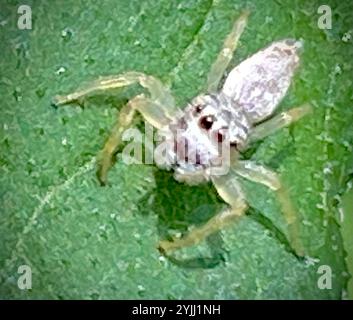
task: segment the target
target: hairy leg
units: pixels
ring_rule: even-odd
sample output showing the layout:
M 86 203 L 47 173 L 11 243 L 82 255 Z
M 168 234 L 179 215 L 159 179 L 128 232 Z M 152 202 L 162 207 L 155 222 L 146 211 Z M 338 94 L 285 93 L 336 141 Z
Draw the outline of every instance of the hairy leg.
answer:
M 217 91 L 220 81 L 223 76 L 226 69 L 230 61 L 237 46 L 240 37 L 247 23 L 249 12 L 243 12 L 239 18 L 236 21 L 231 31 L 226 38 L 224 42 L 223 47 L 216 60 L 213 64 L 209 73 L 207 83 L 207 88 L 208 92 L 212 93 Z
M 153 126 L 159 129 L 168 124 L 179 111 L 175 106 L 174 99 L 168 89 L 164 87 L 158 79 L 138 72 L 128 72 L 124 74 L 114 76 L 102 77 L 92 82 L 72 93 L 65 95 L 59 95 L 53 98 L 53 104 L 57 106 L 80 100 L 89 95 L 114 89 L 130 85 L 134 83 L 138 83 L 149 91 L 151 97 L 147 98 L 143 93 L 137 96 L 131 100 L 121 109 L 116 123 L 105 145 L 98 158 L 98 166 L 97 175 L 103 186 L 107 180 L 107 174 L 112 165 L 112 158 L 122 141 L 122 136 L 124 132 L 131 124 L 136 110 L 140 112 L 145 119 Z
M 138 72 L 128 72 L 118 75 L 101 77 L 98 79 L 89 83 L 76 91 L 66 95 L 58 95 L 53 98 L 53 105 L 58 106 L 80 100 L 87 96 L 100 92 L 104 92 L 138 83 L 149 91 L 151 101 L 158 104 L 167 118 L 172 118 L 177 111 L 173 97 L 167 88 L 157 79 L 151 76 Z
M 237 161 L 233 166 L 234 171 L 239 175 L 245 178 L 264 185 L 275 191 L 279 202 L 284 216 L 288 225 L 289 239 L 292 247 L 300 257 L 304 254 L 304 248 L 302 244 L 300 239 L 299 228 L 299 219 L 290 199 L 288 192 L 282 184 L 277 174 L 264 166 L 258 165 L 251 161 Z
M 169 119 L 165 115 L 161 107 L 150 99 L 141 94 L 131 100 L 121 109 L 116 123 L 113 128 L 111 133 L 106 142 L 105 145 L 98 158 L 98 164 L 97 175 L 99 180 L 102 185 L 105 185 L 107 181 L 107 174 L 113 163 L 113 157 L 119 146 L 122 142 L 122 136 L 125 130 L 131 126 L 136 110 L 141 113 L 146 121 L 156 128 L 160 128 L 168 123 Z
M 241 217 L 247 208 L 241 189 L 235 178 L 234 174 L 232 174 L 223 176 L 213 177 L 212 180 L 219 194 L 230 206 L 230 207 L 220 212 L 203 225 L 194 229 L 181 238 L 176 238 L 171 241 L 162 240 L 159 244 L 159 250 L 164 253 L 168 253 L 181 248 L 194 245 L 200 242 L 210 235 L 224 228 L 238 218 Z
M 297 107 L 285 112 L 283 112 L 264 122 L 254 127 L 250 135 L 250 141 L 254 141 L 262 139 L 271 134 L 284 127 L 285 127 L 298 120 L 307 114 L 311 112 L 312 109 L 310 105 L 306 104 L 302 106 Z

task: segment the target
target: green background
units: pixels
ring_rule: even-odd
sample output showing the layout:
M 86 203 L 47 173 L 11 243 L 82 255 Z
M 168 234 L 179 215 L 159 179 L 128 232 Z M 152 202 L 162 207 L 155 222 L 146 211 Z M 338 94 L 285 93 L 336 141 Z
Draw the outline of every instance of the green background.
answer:
M 233 1 L 227 0 L 169 1 L 112 0 L 98 1 L 25 1 L 32 8 L 33 30 L 18 30 L 17 25 L 19 2 L 1 0 L 0 21 L 0 167 L 0 298 L 97 299 L 126 298 L 167 299 L 191 298 L 214 299 L 336 299 L 353 297 L 352 283 L 349 278 L 353 270 L 353 194 L 352 190 L 353 110 L 352 72 L 353 40 L 343 41 L 342 37 L 348 31 L 352 37 L 353 5 L 351 1 L 325 1 L 332 9 L 332 30 L 322 30 L 317 27 L 319 1 Z M 104 143 L 122 105 L 141 89 L 137 87 L 88 99 L 83 108 L 73 105 L 55 109 L 49 105 L 54 94 L 70 92 L 83 82 L 105 75 L 135 70 L 154 75 L 170 86 L 180 108 L 204 88 L 207 73 L 235 19 L 245 7 L 252 12 L 232 64 L 234 66 L 251 54 L 275 40 L 291 37 L 305 40 L 301 64 L 289 92 L 279 107 L 282 111 L 309 101 L 314 107 L 313 114 L 256 145 L 245 155 L 273 168 L 282 175 L 301 218 L 301 236 L 308 253 L 307 259 L 297 259 L 284 240 L 285 226 L 274 195 L 262 186 L 244 181 L 251 207 L 246 217 L 198 246 L 180 251 L 173 260 L 161 257 L 156 249 L 159 240 L 174 232 L 183 232 L 194 224 L 202 223 L 224 206 L 211 185 L 191 187 L 174 182 L 172 174 L 150 166 L 138 165 L 128 166 L 118 161 L 110 173 L 108 186 L 100 187 L 95 176 L 94 158 Z M 32 270 L 32 289 L 27 291 L 17 288 L 18 266 L 28 264 Z M 318 289 L 318 267 L 326 264 L 332 269 L 332 290 Z

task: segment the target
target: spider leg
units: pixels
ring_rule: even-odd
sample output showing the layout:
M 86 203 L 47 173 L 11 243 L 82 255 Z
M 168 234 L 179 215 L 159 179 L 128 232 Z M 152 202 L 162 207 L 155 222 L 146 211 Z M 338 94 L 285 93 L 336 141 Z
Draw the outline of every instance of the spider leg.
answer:
M 164 87 L 158 79 L 138 72 L 128 72 L 124 74 L 114 76 L 102 77 L 92 82 L 72 93 L 65 95 L 59 95 L 54 97 L 53 104 L 57 106 L 80 100 L 89 95 L 114 89 L 138 83 L 149 91 L 151 97 L 147 97 L 143 94 L 138 95 L 127 103 L 120 111 L 118 118 L 106 143 L 98 158 L 98 167 L 97 174 L 101 184 L 106 184 L 107 176 L 108 171 L 112 165 L 112 158 L 122 141 L 123 132 L 132 124 L 133 118 L 136 111 L 140 112 L 146 121 L 158 129 L 168 124 L 179 111 L 175 106 L 174 99 L 168 89 Z
M 249 137 L 250 141 L 260 140 L 282 128 L 288 126 L 292 123 L 298 120 L 304 116 L 312 111 L 311 105 L 306 104 L 299 107 L 294 108 L 290 110 L 279 114 L 270 119 L 263 122 L 253 128 L 251 132 Z
M 209 73 L 207 83 L 207 88 L 208 92 L 212 93 L 217 91 L 219 83 L 230 61 L 237 46 L 240 37 L 247 23 L 249 12 L 245 11 L 241 15 L 235 22 L 231 31 L 226 38 L 224 42 L 223 47 L 216 60 L 213 64 Z
M 288 226 L 289 240 L 292 247 L 300 257 L 304 254 L 304 248 L 300 239 L 299 228 L 299 221 L 297 213 L 292 204 L 287 190 L 280 181 L 278 174 L 261 165 L 256 164 L 251 161 L 237 161 L 233 166 L 234 171 L 239 175 L 245 178 L 264 185 L 275 191 Z
M 140 112 L 148 122 L 158 128 L 163 123 L 168 120 L 163 118 L 163 114 L 158 114 L 161 112 L 161 108 L 152 101 L 143 95 L 138 95 L 123 106 L 119 113 L 117 120 L 106 142 L 97 159 L 98 165 L 97 172 L 97 176 L 101 184 L 105 185 L 107 181 L 107 175 L 109 170 L 113 164 L 113 156 L 118 149 L 122 142 L 123 133 L 130 127 L 133 121 L 136 110 Z
M 238 218 L 242 216 L 247 208 L 247 205 L 244 199 L 243 193 L 234 175 L 230 174 L 231 175 L 216 176 L 212 177 L 213 184 L 214 184 L 218 193 L 230 206 L 230 207 L 222 211 L 208 221 L 203 225 L 194 229 L 181 238 L 175 238 L 171 241 L 162 240 L 159 244 L 159 250 L 164 253 L 168 253 L 181 248 L 194 245 L 200 242 L 210 235 L 222 229 Z
M 76 91 L 66 95 L 56 95 L 53 100 L 53 105 L 58 106 L 81 100 L 82 98 L 100 92 L 104 92 L 138 83 L 149 91 L 151 100 L 157 104 L 159 104 L 162 112 L 167 118 L 171 118 L 175 115 L 176 111 L 174 99 L 168 89 L 156 78 L 139 72 L 128 72 L 118 75 L 101 77 L 89 83 Z

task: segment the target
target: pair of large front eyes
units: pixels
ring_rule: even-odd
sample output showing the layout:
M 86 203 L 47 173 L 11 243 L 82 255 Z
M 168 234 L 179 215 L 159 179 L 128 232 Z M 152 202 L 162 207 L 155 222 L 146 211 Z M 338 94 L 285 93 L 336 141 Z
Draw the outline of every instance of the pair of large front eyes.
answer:
M 215 121 L 216 120 L 214 116 L 212 115 L 206 115 L 208 116 L 204 116 L 199 119 L 199 125 L 202 129 L 209 130 L 212 128 L 213 124 Z M 198 114 L 201 113 L 201 112 L 203 108 L 201 105 L 197 105 L 195 108 L 195 112 Z
M 213 125 L 216 120 L 215 116 L 211 115 L 207 115 L 202 117 L 199 119 L 199 126 L 203 129 L 207 130 L 207 131 L 211 129 Z M 215 132 L 215 133 L 217 141 L 221 143 L 222 142 L 224 141 L 224 135 L 221 128 Z M 203 108 L 201 105 L 197 105 L 195 108 L 195 110 L 197 114 L 201 113 L 201 112 Z

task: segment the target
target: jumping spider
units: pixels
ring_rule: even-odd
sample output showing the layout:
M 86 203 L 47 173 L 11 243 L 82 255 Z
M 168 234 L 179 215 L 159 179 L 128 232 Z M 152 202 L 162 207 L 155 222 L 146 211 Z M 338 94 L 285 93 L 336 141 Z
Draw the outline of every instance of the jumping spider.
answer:
M 224 227 L 243 214 L 247 208 L 246 198 L 236 177 L 240 176 L 265 185 L 276 192 L 289 228 L 289 242 L 298 255 L 303 255 L 303 248 L 300 242 L 296 214 L 286 191 L 283 187 L 277 174 L 269 169 L 250 161 L 239 160 L 240 153 L 246 149 L 249 143 L 263 138 L 299 119 L 310 111 L 310 106 L 306 105 L 272 116 L 276 108 L 288 90 L 293 74 L 299 63 L 299 52 L 301 42 L 290 39 L 275 42 L 250 57 L 231 70 L 224 83 L 222 88 L 218 90 L 219 85 L 247 22 L 248 13 L 244 11 L 235 23 L 230 33 L 226 38 L 222 49 L 212 67 L 207 79 L 207 93 L 198 96 L 182 111 L 175 106 L 174 99 L 169 90 L 155 77 L 138 72 L 129 72 L 119 75 L 100 78 L 82 89 L 67 95 L 54 97 L 54 104 L 57 106 L 80 100 L 87 95 L 137 83 L 149 91 L 150 95 L 141 94 L 133 98 L 121 109 L 117 122 L 100 155 L 98 163 L 98 173 L 100 181 L 104 183 L 107 177 L 107 173 L 112 164 L 112 157 L 122 141 L 122 134 L 131 124 L 136 111 L 140 112 L 146 121 L 163 132 L 167 132 L 171 137 L 169 142 L 175 145 L 187 143 L 188 147 L 196 152 L 196 163 L 190 164 L 184 153 L 175 148 L 171 152 L 176 161 L 172 167 L 176 179 L 191 184 L 199 183 L 203 181 L 212 181 L 218 193 L 229 206 L 200 227 L 196 228 L 181 238 L 175 238 L 171 241 L 164 240 L 159 243 L 159 248 L 164 254 L 180 248 L 197 244 L 206 237 Z M 226 175 L 212 175 L 212 165 L 202 165 L 202 157 L 209 161 L 220 156 L 218 143 L 224 143 L 225 138 L 231 149 L 230 170 Z M 181 138 L 175 139 L 174 134 L 176 129 L 185 129 Z M 228 131 L 226 136 L 222 130 Z M 216 135 L 217 139 L 210 139 Z

